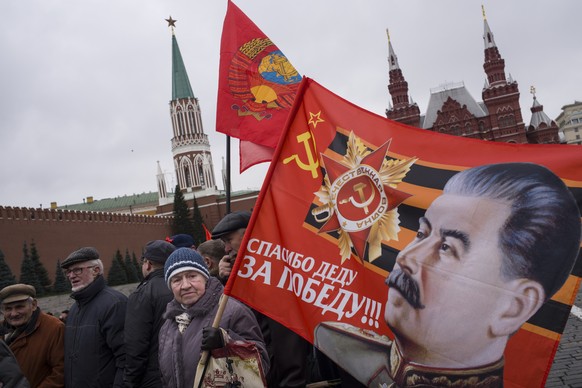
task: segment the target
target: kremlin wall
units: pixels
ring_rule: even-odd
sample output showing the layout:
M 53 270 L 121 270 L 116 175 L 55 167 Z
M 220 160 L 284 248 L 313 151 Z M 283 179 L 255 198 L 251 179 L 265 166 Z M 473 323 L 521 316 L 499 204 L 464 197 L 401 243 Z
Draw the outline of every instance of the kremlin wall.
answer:
M 126 249 L 140 259 L 143 248 L 148 241 L 156 239 L 163 239 L 170 234 L 171 217 L 99 212 L 73 211 L 58 209 L 37 209 L 0 206 L 0 249 L 4 254 L 7 263 L 18 281 L 23 257 L 23 245 L 25 241 L 30 251 L 30 244 L 34 241 L 40 258 L 50 277 L 54 282 L 57 260 L 63 260 L 73 251 L 84 246 L 93 246 L 99 251 L 107 274 L 117 248 L 124 257 Z

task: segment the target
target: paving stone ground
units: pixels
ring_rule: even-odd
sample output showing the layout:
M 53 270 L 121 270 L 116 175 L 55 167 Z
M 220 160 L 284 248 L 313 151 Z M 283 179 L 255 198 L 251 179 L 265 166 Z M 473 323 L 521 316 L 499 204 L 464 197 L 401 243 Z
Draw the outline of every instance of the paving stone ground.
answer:
M 582 388 L 582 320 L 571 313 L 557 351 L 550 373 L 546 382 L 546 388 L 566 387 L 573 388 Z M 578 294 L 576 300 L 575 305 L 582 308 L 582 288 Z
M 575 388 L 582 388 L 582 320 L 571 313 L 561 340 L 552 366 L 546 384 L 546 388 L 556 388 L 560 387 Z M 44 312 L 51 312 L 55 315 L 58 316 L 62 310 L 67 309 L 71 306 L 73 301 L 66 295 L 39 298 L 39 304 Z M 138 283 L 120 286 L 115 288 L 128 295 L 135 290 Z M 582 308 L 582 288 L 578 294 L 576 300 L 575 305 Z

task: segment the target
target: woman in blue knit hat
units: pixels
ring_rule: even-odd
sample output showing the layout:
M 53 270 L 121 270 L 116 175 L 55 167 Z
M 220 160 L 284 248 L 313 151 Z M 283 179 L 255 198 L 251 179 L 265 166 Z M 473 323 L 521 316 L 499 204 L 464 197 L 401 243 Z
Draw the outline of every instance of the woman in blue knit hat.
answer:
M 250 309 L 235 299 L 229 298 L 220 321 L 219 328 L 212 328 L 212 324 L 217 312 L 220 298 L 223 292 L 223 286 L 217 278 L 210 276 L 204 260 L 196 250 L 188 248 L 178 248 L 169 257 L 164 265 L 165 280 L 175 298 L 168 304 L 164 316 L 165 321 L 159 333 L 159 359 L 163 386 L 175 388 L 192 387 L 202 350 L 211 350 L 224 347 L 228 343 L 240 340 L 254 343 L 260 353 L 264 374 L 269 370 L 269 361 L 264 341 L 255 317 Z

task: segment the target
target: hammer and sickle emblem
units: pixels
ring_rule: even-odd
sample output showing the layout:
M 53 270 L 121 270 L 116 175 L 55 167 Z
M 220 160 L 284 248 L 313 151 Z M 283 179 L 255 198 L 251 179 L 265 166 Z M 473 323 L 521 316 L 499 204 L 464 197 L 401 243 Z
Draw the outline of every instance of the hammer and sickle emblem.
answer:
M 371 196 L 366 200 L 363 189 L 368 186 L 364 183 L 358 183 L 353 186 L 353 190 L 358 193 L 361 202 L 357 202 L 354 198 L 354 196 L 351 196 L 345 199 L 340 201 L 340 204 L 345 204 L 349 202 L 353 205 L 358 208 L 363 208 L 365 213 L 368 214 L 369 212 L 368 206 L 370 205 L 375 197 L 375 191 L 372 191 Z
M 294 154 L 284 159 L 283 162 L 285 165 L 294 160 L 299 168 L 306 171 L 311 171 L 312 178 L 318 178 L 318 173 L 319 161 L 314 159 L 314 157 L 309 141 L 311 138 L 311 132 L 304 132 L 297 136 L 297 143 L 304 143 L 305 150 L 307 155 L 308 163 L 302 162 L 299 157 L 298 154 Z

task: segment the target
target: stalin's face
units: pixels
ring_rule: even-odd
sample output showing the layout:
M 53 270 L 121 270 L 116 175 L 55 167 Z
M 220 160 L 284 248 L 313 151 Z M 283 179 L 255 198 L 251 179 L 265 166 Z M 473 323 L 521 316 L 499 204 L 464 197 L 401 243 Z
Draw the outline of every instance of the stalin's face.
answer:
M 490 358 L 496 361 L 505 346 L 506 338 L 500 341 L 492 333 L 491 323 L 498 315 L 507 299 L 506 281 L 501 278 L 502 256 L 497 235 L 511 212 L 508 203 L 484 198 L 445 194 L 435 200 L 420 220 L 420 226 L 415 239 L 399 253 L 395 267 L 387 281 L 390 287 L 385 312 L 386 322 L 394 333 L 403 354 L 414 361 L 428 363 L 437 357 L 439 366 L 475 365 L 471 357 L 492 346 Z

